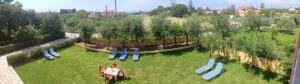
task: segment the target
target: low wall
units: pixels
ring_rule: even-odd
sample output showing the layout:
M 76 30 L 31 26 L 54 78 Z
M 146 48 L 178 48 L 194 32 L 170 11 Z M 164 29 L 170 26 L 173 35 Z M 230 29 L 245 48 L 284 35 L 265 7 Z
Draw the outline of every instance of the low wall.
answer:
M 146 39 L 140 42 L 140 47 L 152 46 L 163 45 L 163 42 L 162 41 L 158 41 L 149 39 Z M 107 47 L 108 41 L 108 40 L 100 38 L 92 38 L 90 41 L 91 44 L 95 44 L 96 46 L 101 48 L 106 47 Z M 110 47 L 114 47 L 121 48 L 123 43 L 123 41 L 121 40 L 112 40 L 110 43 Z M 136 44 L 135 41 L 128 40 L 125 42 L 125 46 L 131 47 L 135 47 Z M 182 43 L 186 42 L 186 41 L 185 37 L 177 37 L 177 43 Z M 170 39 L 166 39 L 166 45 L 173 44 L 174 44 L 174 38 L 168 38 Z
M 195 47 L 195 45 L 188 45 L 190 46 L 185 46 L 176 48 L 168 49 L 159 50 L 147 51 L 139 51 L 139 54 L 151 54 L 155 53 L 168 52 L 173 51 L 182 50 L 190 48 Z M 81 44 L 75 44 L 78 46 L 92 50 L 96 51 L 105 52 L 111 53 L 111 51 L 109 50 L 103 49 L 99 49 L 87 47 Z M 132 51 L 128 51 L 128 54 L 133 54 L 133 52 Z M 120 50 L 118 53 L 121 54 Z
M 282 74 L 284 74 L 283 67 L 282 69 L 281 64 L 279 60 L 267 60 L 266 58 L 256 57 L 255 57 L 253 61 L 254 61 L 254 66 L 256 66 L 263 69 L 268 70 L 266 69 L 271 69 L 271 71 Z M 234 50 L 227 49 L 226 52 L 227 56 L 228 54 L 230 59 L 234 59 L 238 60 L 243 63 L 250 64 L 252 60 L 252 57 L 251 57 L 246 53 L 238 51 L 234 51 Z M 224 57 L 223 53 L 220 51 L 216 51 L 215 53 L 219 55 Z
M 3 55 L 1 56 L 6 56 L 7 58 L 7 60 L 10 65 L 14 65 L 21 64 L 38 56 L 42 56 L 42 51 L 47 48 L 58 48 L 63 47 L 70 44 L 73 44 L 73 41 L 77 40 L 79 38 L 64 38 L 57 40 L 46 43 L 39 45 L 23 49 L 15 51 L 11 53 Z

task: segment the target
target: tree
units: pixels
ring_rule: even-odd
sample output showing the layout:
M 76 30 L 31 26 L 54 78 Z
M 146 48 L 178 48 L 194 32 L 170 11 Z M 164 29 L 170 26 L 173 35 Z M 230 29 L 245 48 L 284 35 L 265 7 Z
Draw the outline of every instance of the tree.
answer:
M 168 37 L 169 33 L 170 26 L 171 22 L 170 20 L 167 20 L 166 16 L 160 15 L 158 16 L 156 16 L 151 19 L 152 20 L 150 25 L 151 27 L 152 32 L 156 40 L 162 40 L 163 44 L 163 48 L 167 47 L 166 46 L 166 38 Z
M 100 33 L 102 37 L 103 38 L 108 40 L 107 45 L 107 49 L 109 49 L 111 41 L 111 40 L 116 38 L 117 36 L 117 29 L 118 31 L 117 26 L 113 21 L 114 20 L 109 19 L 105 22 L 104 22 L 101 28 Z
M 203 47 L 210 49 L 209 50 L 210 56 L 210 58 L 214 50 L 215 51 L 217 48 L 218 50 L 218 44 L 222 41 L 219 40 L 220 36 L 219 35 L 211 34 L 206 34 L 202 40 L 201 40 Z
M 44 34 L 48 36 L 48 38 L 47 36 L 48 40 L 52 40 L 58 38 L 64 37 L 64 34 L 62 25 L 60 20 L 57 14 L 50 14 L 46 15 L 42 17 L 41 26 L 41 30 L 42 34 Z
M 145 29 L 143 23 L 143 19 L 140 17 L 129 17 L 132 18 L 130 31 L 131 37 L 134 37 L 136 44 L 137 47 L 141 46 L 140 45 L 139 41 L 143 40 L 145 37 L 145 32 L 146 34 Z
M 159 14 L 164 12 L 165 10 L 165 8 L 164 7 L 160 5 L 161 6 L 159 6 L 155 9 L 149 12 L 149 15 L 159 15 Z
M 174 23 L 171 25 L 170 32 L 170 33 L 174 38 L 175 47 L 177 47 L 177 37 L 183 35 L 184 31 L 183 27 L 180 25 L 176 23 Z
M 190 11 L 190 12 L 194 12 L 195 10 L 195 6 L 194 8 L 193 1 L 191 0 L 189 2 L 189 7 L 188 7 Z
M 248 15 L 247 15 L 246 19 L 243 23 L 245 28 L 246 28 L 250 31 L 260 31 L 260 26 L 262 25 L 261 22 L 262 24 L 261 17 L 258 16 L 254 14 L 250 14 Z
M 300 15 L 297 15 L 293 16 L 294 20 L 296 25 L 300 25 Z
M 131 36 L 131 32 L 130 31 L 132 27 L 132 22 L 131 24 L 132 19 L 130 18 L 124 18 L 122 19 L 117 22 L 117 26 L 118 30 L 117 33 L 118 39 L 123 40 L 122 48 L 123 47 L 125 47 L 126 42 Z
M 1 23 L 0 28 L 1 28 L 0 31 L 0 39 L 1 37 L 0 41 L 3 41 L 9 43 L 13 40 L 13 32 L 14 32 L 18 31 L 18 27 L 19 27 L 21 22 L 20 20 L 22 16 L 23 12 L 22 8 L 19 6 L 15 4 L 0 4 L 0 25 Z M 5 2 L 10 0 L 4 0 L 6 1 L 2 1 Z
M 188 9 L 188 7 L 186 5 L 182 4 L 176 4 L 176 5 L 172 7 L 171 11 L 171 15 L 175 17 L 182 17 L 186 14 L 189 14 Z
M 0 0 L 0 4 L 8 4 L 12 2 L 14 0 Z
M 197 8 L 197 14 L 200 15 L 204 15 L 204 9 L 202 7 L 198 7 L 200 8 Z
M 31 25 L 27 25 L 27 26 L 24 27 L 26 28 L 22 28 L 20 27 L 19 31 L 17 31 L 15 35 L 17 36 L 15 38 L 17 42 L 20 42 L 33 41 L 35 40 L 35 36 L 37 35 L 38 31 L 39 30 L 35 29 L 35 27 Z
M 81 30 L 80 34 L 80 38 L 85 42 L 85 46 L 87 42 L 88 43 L 91 38 L 93 33 L 94 33 L 95 30 L 92 26 L 88 25 L 90 26 L 83 24 L 85 23 L 81 23 L 80 22 L 79 27 Z
M 282 29 L 285 30 L 286 30 L 287 33 L 291 34 L 293 29 L 296 27 L 296 24 L 292 18 L 281 18 L 280 20 L 276 22 L 277 26 Z
M 187 29 L 186 33 L 190 36 L 191 36 L 192 40 L 195 41 L 195 42 L 197 45 L 200 41 L 200 39 L 203 29 L 201 26 L 201 18 L 198 16 L 194 15 L 188 18 L 187 19 L 187 20 L 184 24 L 185 28 Z M 188 42 L 188 38 L 186 41 Z
M 222 47 L 222 51 L 224 55 L 226 55 L 225 52 L 225 48 L 226 48 L 228 43 L 228 39 L 227 39 L 230 35 L 231 37 L 232 31 L 232 30 L 229 26 L 229 22 L 227 21 L 229 21 L 228 17 L 220 15 L 221 16 L 214 16 L 212 22 L 214 26 L 215 32 L 221 36 L 222 43 L 219 45 Z
M 227 15 L 236 15 L 236 11 L 234 10 L 236 10 L 235 5 L 232 5 L 230 6 L 224 10 L 224 14 Z

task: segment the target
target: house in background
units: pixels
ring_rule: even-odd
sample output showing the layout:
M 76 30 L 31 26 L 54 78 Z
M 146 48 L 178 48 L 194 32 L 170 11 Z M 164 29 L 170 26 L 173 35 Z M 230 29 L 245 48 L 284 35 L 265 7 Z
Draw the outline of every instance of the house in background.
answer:
M 75 13 L 76 11 L 76 9 L 60 9 L 60 14 Z
M 249 6 L 242 6 L 237 9 L 236 10 L 236 15 L 241 16 L 245 16 L 251 11 L 252 11 L 256 14 L 257 14 L 261 11 L 257 8 L 256 8 Z

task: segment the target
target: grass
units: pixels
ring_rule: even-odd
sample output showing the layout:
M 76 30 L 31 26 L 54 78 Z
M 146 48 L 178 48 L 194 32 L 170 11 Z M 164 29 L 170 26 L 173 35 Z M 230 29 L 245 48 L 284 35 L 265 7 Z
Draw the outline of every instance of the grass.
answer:
M 205 51 L 200 51 L 200 52 L 195 49 L 188 49 L 179 51 L 163 53 L 154 54 L 142 55 L 139 62 L 133 62 L 132 57 L 127 58 L 125 61 L 118 61 L 120 68 L 125 71 L 126 79 L 117 83 L 124 84 L 280 84 L 280 76 L 275 75 L 275 76 L 270 77 L 262 72 L 263 73 L 258 73 L 252 76 L 251 77 L 249 73 L 246 65 L 230 60 L 219 58 L 216 56 L 212 57 L 217 59 L 215 60 L 224 63 L 224 68 L 222 74 L 216 78 L 210 81 L 206 81 L 202 79 L 203 74 L 196 75 L 194 72 L 195 69 L 201 66 L 206 65 L 209 58 L 209 54 Z M 104 84 L 104 78 L 99 76 L 97 72 L 99 64 L 100 65 L 108 66 L 114 62 L 107 59 L 109 53 L 98 52 L 92 51 L 76 46 L 71 46 L 71 47 L 57 51 L 63 56 L 50 61 L 43 58 L 38 59 L 29 63 L 15 67 L 16 71 L 24 82 L 26 84 Z

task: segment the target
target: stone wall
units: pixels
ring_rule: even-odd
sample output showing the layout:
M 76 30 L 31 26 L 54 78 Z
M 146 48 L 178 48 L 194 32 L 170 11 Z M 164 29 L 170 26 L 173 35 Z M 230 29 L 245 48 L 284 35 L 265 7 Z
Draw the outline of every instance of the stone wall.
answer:
M 267 60 L 266 58 L 256 57 L 255 57 L 253 61 L 254 61 L 254 66 L 256 66 L 265 70 L 270 69 L 271 69 L 271 71 L 282 74 L 284 74 L 283 67 L 282 69 L 281 64 L 279 60 Z M 234 51 L 234 50 L 227 49 L 226 52 L 230 59 L 234 59 L 238 60 L 243 63 L 250 64 L 252 60 L 252 58 L 246 53 L 238 51 Z M 222 52 L 220 51 L 216 51 L 215 53 L 221 56 L 224 56 Z
M 163 42 L 162 41 L 158 41 L 149 39 L 146 39 L 140 42 L 140 47 L 150 46 L 154 46 L 163 45 Z M 103 47 L 107 47 L 108 40 L 100 38 L 92 38 L 90 41 L 90 43 L 94 44 L 98 47 L 103 48 Z M 123 41 L 121 40 L 112 40 L 110 43 L 110 47 L 115 47 L 120 48 L 122 47 Z M 131 47 L 135 47 L 136 44 L 135 41 L 128 40 L 125 42 L 125 46 Z M 185 37 L 177 37 L 177 43 L 185 43 L 185 39 L 186 41 Z M 166 45 L 173 44 L 174 44 L 174 39 L 172 38 L 168 38 L 170 39 L 166 39 Z

